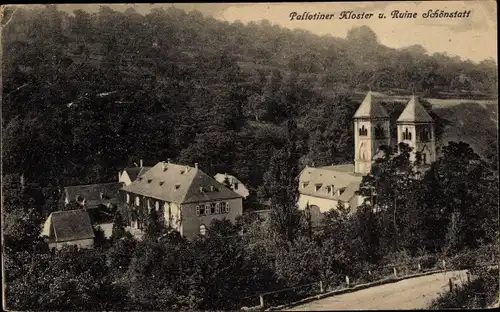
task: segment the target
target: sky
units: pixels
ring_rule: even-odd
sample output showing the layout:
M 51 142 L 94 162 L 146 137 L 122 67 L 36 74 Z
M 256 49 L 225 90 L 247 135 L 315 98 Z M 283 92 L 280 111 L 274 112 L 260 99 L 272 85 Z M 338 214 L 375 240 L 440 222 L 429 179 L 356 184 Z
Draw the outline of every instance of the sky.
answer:
M 140 14 L 147 14 L 151 8 L 174 6 L 189 11 L 195 9 L 208 16 L 212 16 L 217 19 L 232 22 L 238 20 L 244 23 L 266 19 L 275 24 L 292 29 L 304 29 L 318 35 L 328 35 L 345 38 L 349 29 L 356 26 L 366 25 L 373 29 L 377 35 L 380 43 L 392 48 L 400 48 L 418 44 L 424 47 L 429 53 L 442 52 L 477 62 L 490 58 L 497 61 L 497 11 L 496 2 L 491 0 L 443 1 L 341 2 L 243 3 L 231 3 L 161 4 L 131 4 Z M 424 19 L 420 15 L 431 9 L 449 12 L 460 11 L 471 11 L 469 18 L 448 18 Z M 83 9 L 94 12 L 99 10 L 100 5 L 107 5 L 116 10 L 123 11 L 131 5 L 101 4 L 73 4 L 69 5 L 57 5 L 60 9 L 70 12 L 76 9 Z M 290 12 L 333 13 L 337 16 L 330 20 L 290 20 Z M 340 20 L 338 17 L 341 11 L 348 11 L 374 13 L 373 18 L 366 20 Z M 418 13 L 419 17 L 415 19 L 390 19 L 390 14 L 393 10 L 406 11 Z M 377 19 L 379 12 L 387 15 L 387 19 Z

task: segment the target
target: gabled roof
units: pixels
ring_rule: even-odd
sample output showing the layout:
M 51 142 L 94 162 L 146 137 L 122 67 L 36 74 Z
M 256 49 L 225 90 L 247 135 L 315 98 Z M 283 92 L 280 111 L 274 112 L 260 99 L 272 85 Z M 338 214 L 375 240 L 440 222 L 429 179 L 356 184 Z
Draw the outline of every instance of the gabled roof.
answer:
M 405 108 L 397 120 L 397 122 L 433 122 L 432 118 L 421 104 L 417 97 L 414 95 L 412 95 Z
M 374 99 L 371 91 L 369 91 L 353 117 L 354 118 L 368 118 L 372 119 L 381 118 L 389 118 L 387 111 Z
M 335 200 L 340 200 L 346 202 L 350 200 L 358 189 L 362 179 L 362 176 L 354 173 L 354 165 L 350 164 L 346 164 L 342 165 L 338 165 L 319 167 L 307 167 L 301 172 L 299 180 L 300 180 L 299 191 L 302 194 L 317 197 Z M 333 195 L 328 193 L 328 187 L 333 185 L 334 189 Z M 343 189 L 341 194 L 336 193 L 338 189 Z
M 86 210 L 80 210 L 60 211 L 52 212 L 45 223 L 42 234 L 51 238 L 54 238 L 56 242 L 62 242 L 94 238 L 94 233 L 90 218 Z
M 187 166 L 163 162 L 159 162 L 140 177 L 129 185 L 122 188 L 122 190 L 128 192 L 175 203 L 179 203 L 199 202 L 237 198 L 241 198 L 240 195 L 229 189 L 209 176 L 199 169 Z
M 125 168 L 124 171 L 127 172 L 127 173 L 129 177 L 132 182 L 136 180 L 137 178 L 141 176 L 151 168 L 152 167 L 132 167 L 128 168 Z
M 69 186 L 65 187 L 65 195 L 69 201 L 77 200 L 78 196 L 85 200 L 85 203 L 90 206 L 93 206 L 101 204 L 115 203 L 118 192 L 122 187 L 124 183 L 118 182 L 111 182 L 113 183 L 108 183 L 85 185 Z M 105 195 L 101 198 L 101 194 Z

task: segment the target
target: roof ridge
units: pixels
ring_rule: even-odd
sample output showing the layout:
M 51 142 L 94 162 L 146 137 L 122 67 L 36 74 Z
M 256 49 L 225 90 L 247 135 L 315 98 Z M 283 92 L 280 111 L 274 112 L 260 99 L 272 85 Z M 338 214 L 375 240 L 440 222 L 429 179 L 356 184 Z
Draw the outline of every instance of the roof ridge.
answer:
M 124 182 L 105 182 L 103 183 L 86 184 L 71 185 L 67 186 L 65 186 L 65 188 L 69 187 L 73 187 L 90 186 L 100 185 L 115 184 L 120 184 Z

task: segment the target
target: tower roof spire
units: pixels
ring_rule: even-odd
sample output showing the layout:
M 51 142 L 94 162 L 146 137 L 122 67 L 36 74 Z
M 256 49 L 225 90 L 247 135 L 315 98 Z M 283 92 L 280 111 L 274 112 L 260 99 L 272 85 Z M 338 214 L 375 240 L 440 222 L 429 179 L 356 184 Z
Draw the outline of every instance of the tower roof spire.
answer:
M 397 122 L 433 122 L 432 118 L 421 104 L 417 97 L 413 94 L 407 104 L 405 108 L 397 120 Z
M 372 119 L 379 118 L 389 118 L 387 111 L 378 103 L 373 100 L 373 95 L 371 89 L 366 95 L 363 101 L 356 112 L 353 118 L 368 118 Z

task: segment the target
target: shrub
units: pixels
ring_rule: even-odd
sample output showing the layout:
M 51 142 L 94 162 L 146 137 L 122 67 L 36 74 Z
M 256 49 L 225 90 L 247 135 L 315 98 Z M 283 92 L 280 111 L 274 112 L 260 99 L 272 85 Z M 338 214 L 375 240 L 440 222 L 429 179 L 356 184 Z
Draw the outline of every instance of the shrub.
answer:
M 452 257 L 448 260 L 448 267 L 456 269 L 466 269 L 471 268 L 475 266 L 477 261 L 477 253 L 473 250 L 466 249 Z
M 478 277 L 460 288 L 458 288 L 454 291 L 443 294 L 437 299 L 432 302 L 430 309 L 468 309 L 485 308 L 494 303 L 497 298 L 499 289 L 498 270 L 489 270 L 483 268 L 479 269 L 475 269 L 472 273 Z
M 434 268 L 438 263 L 438 257 L 435 255 L 424 255 L 415 259 L 416 264 L 420 263 L 422 269 L 427 269 Z

